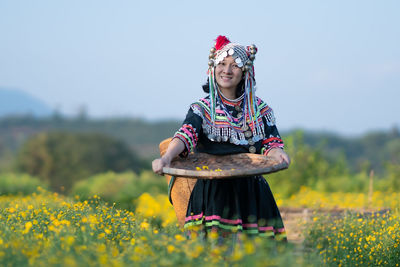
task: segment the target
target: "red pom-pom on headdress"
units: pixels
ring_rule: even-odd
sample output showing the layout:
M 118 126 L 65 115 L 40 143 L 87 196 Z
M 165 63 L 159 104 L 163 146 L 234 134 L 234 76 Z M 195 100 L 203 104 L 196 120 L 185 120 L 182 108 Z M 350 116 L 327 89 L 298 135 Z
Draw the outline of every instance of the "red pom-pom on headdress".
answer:
M 216 50 L 219 50 L 227 44 L 231 42 L 230 41 L 227 37 L 223 36 L 221 36 L 221 35 L 217 37 L 215 47 Z

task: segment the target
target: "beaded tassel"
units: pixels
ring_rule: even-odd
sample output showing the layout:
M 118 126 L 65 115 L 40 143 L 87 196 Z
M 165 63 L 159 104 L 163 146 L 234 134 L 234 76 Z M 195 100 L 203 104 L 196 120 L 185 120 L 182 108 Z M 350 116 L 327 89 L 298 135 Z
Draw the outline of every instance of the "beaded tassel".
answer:
M 245 101 L 244 105 L 245 119 L 248 115 L 250 122 L 252 126 L 252 132 L 256 135 L 261 135 L 262 131 L 258 121 L 259 113 L 257 106 L 255 94 L 255 83 L 253 78 L 252 77 L 252 69 L 251 69 L 245 73 Z
M 215 121 L 216 113 L 216 106 L 217 98 L 216 100 L 217 95 L 216 88 L 214 81 L 214 68 L 210 68 L 209 71 L 209 88 L 210 98 L 211 120 L 214 124 Z

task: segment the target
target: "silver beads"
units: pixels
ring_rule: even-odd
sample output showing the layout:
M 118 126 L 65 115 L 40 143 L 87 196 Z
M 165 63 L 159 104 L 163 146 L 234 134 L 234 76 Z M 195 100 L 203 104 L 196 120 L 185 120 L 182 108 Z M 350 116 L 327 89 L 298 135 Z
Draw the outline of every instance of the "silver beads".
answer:
M 246 138 L 250 138 L 252 136 L 252 132 L 250 131 L 246 131 L 244 134 Z
M 244 65 L 244 70 L 245 72 L 249 72 L 252 68 L 253 62 L 255 59 L 255 54 L 257 53 L 257 49 L 255 45 L 253 44 L 247 47 L 247 51 L 250 52 L 250 55 L 248 56 L 249 60 L 247 60 L 245 67 Z
M 213 67 L 214 65 L 214 60 L 213 60 L 215 57 L 215 51 L 216 51 L 215 47 L 212 47 L 210 50 L 209 58 L 209 62 L 208 63 L 209 67 Z
M 256 54 L 257 53 L 257 49 L 255 45 L 253 44 L 251 45 L 250 46 L 250 53 L 252 54 Z

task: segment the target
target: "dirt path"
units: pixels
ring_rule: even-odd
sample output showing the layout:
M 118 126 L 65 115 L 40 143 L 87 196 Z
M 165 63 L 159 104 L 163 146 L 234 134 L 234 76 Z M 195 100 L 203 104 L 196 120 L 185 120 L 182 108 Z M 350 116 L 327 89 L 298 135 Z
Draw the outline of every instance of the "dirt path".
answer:
M 304 239 L 303 233 L 307 224 L 312 218 L 312 211 L 306 208 L 299 208 L 281 207 L 280 210 L 283 221 L 286 229 L 287 237 L 289 242 L 297 243 L 301 243 Z

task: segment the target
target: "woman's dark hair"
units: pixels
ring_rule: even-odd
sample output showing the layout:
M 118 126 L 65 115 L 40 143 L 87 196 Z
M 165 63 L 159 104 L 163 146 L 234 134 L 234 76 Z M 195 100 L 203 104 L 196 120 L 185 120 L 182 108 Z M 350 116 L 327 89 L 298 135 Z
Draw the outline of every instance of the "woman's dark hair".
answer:
M 245 82 L 244 78 L 242 78 L 238 85 L 236 89 L 236 97 L 240 97 L 244 92 L 244 88 Z M 210 92 L 209 87 L 209 78 L 207 78 L 206 84 L 202 85 L 203 90 L 205 93 L 209 93 Z

